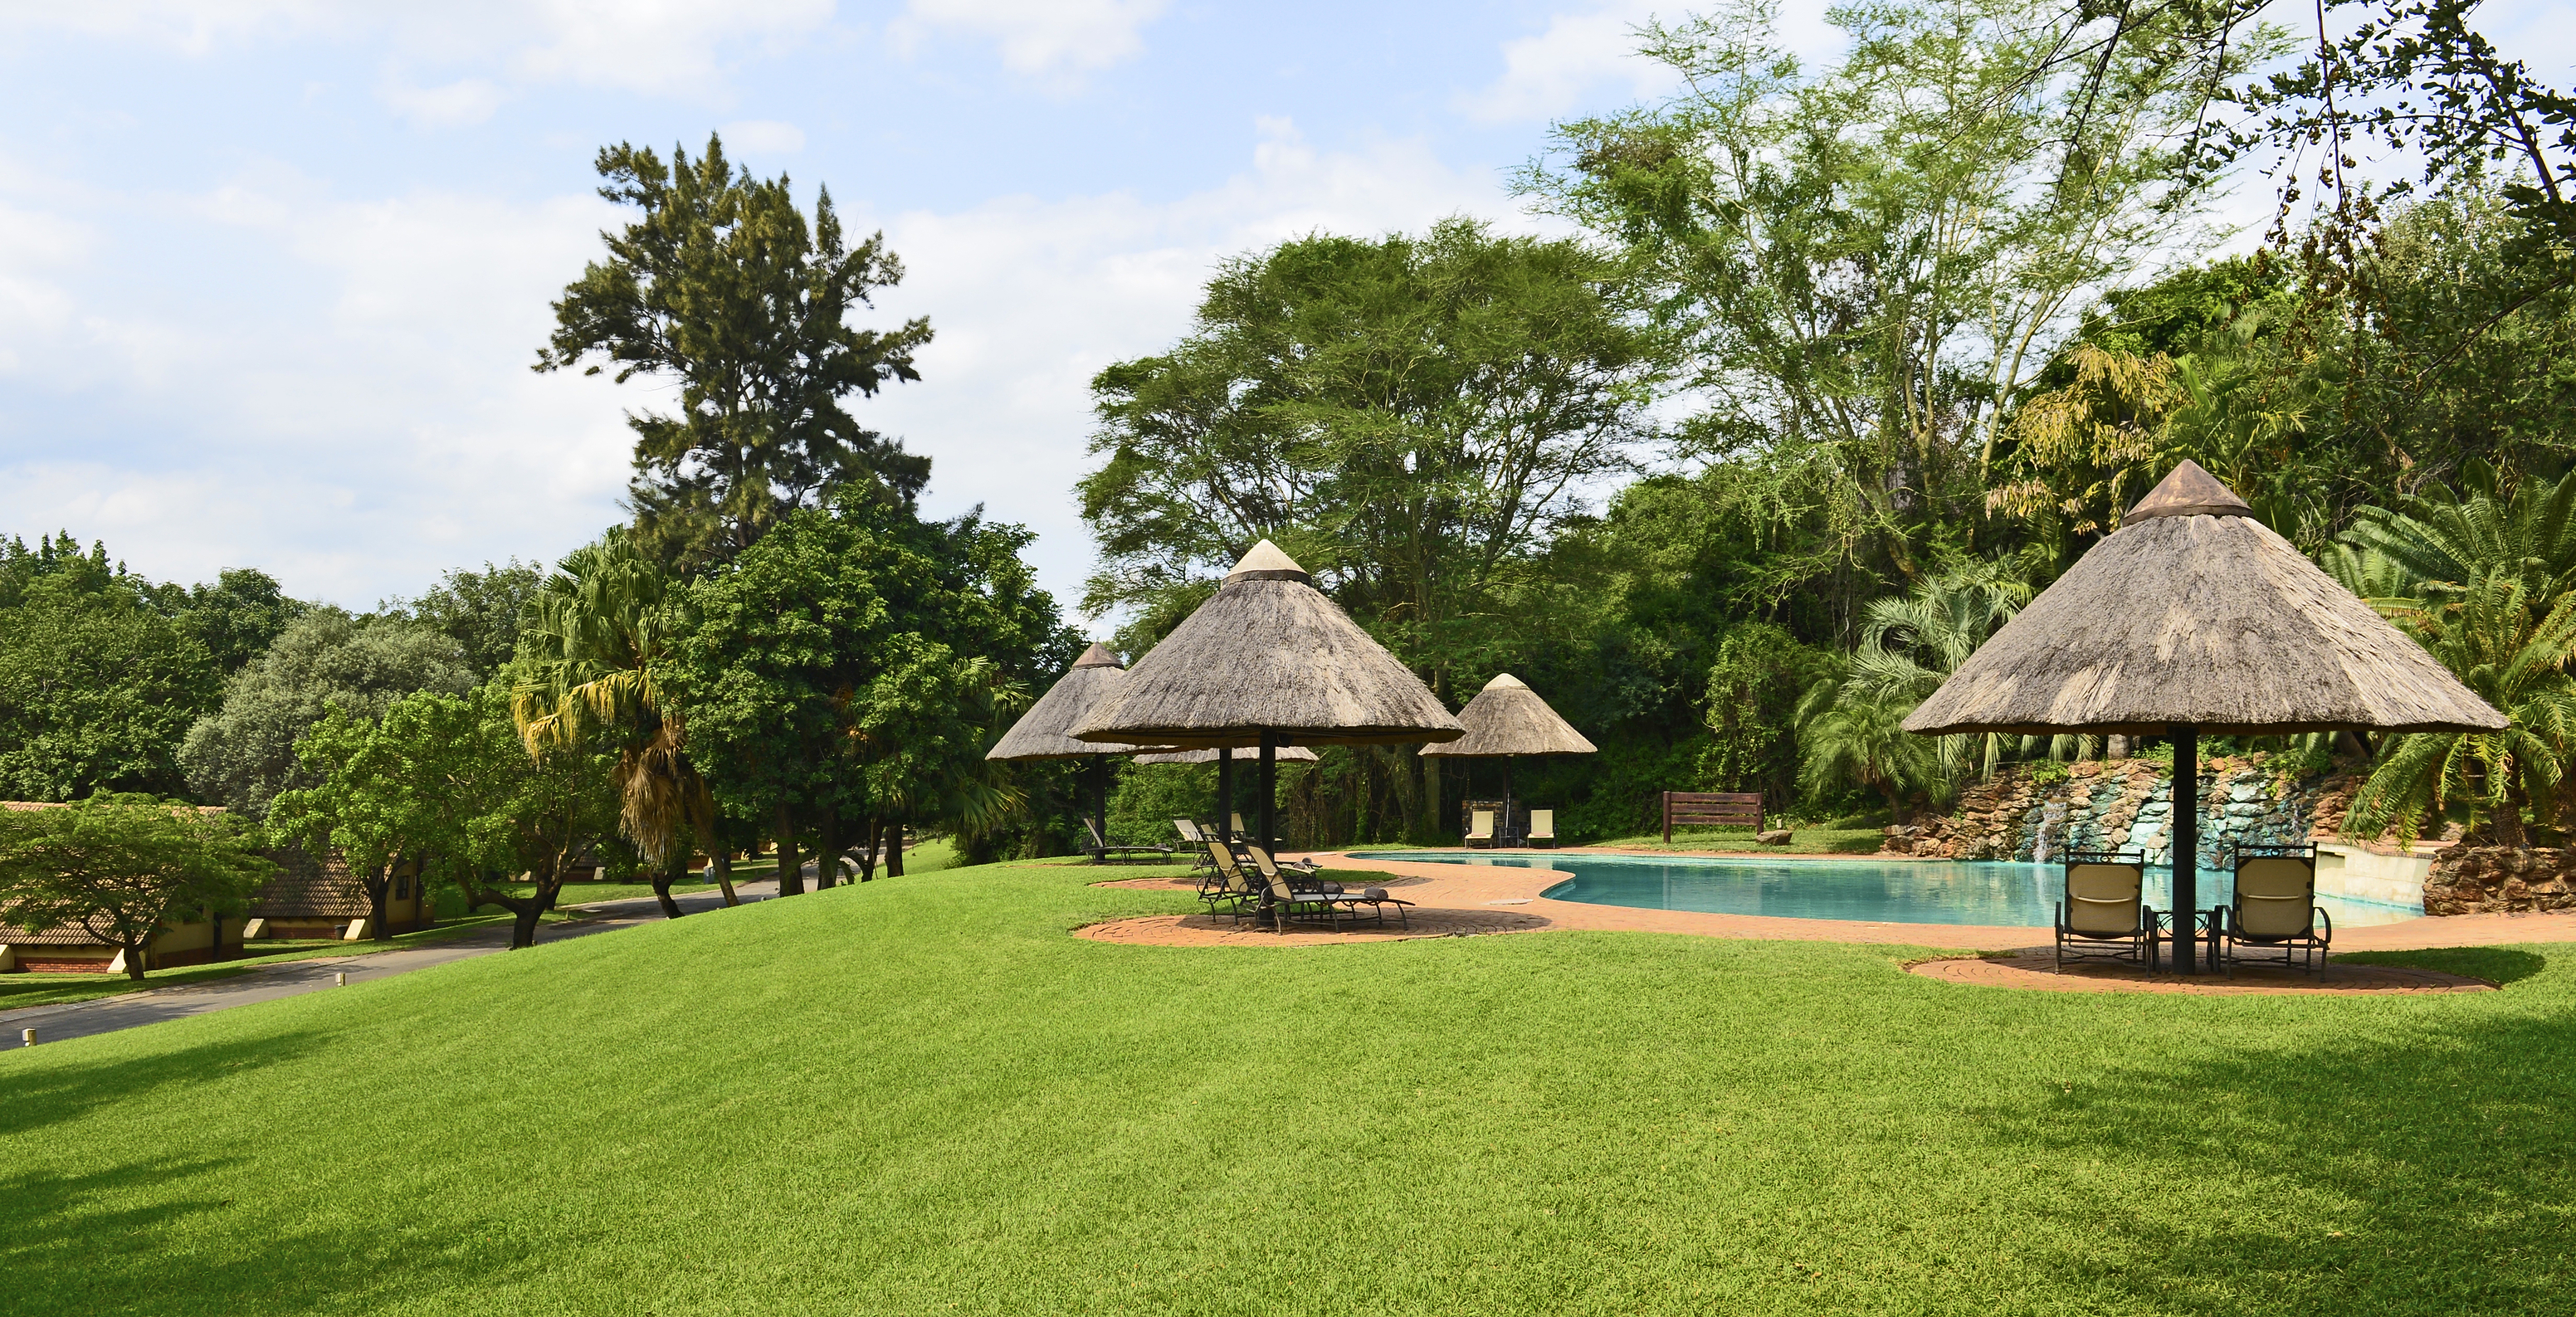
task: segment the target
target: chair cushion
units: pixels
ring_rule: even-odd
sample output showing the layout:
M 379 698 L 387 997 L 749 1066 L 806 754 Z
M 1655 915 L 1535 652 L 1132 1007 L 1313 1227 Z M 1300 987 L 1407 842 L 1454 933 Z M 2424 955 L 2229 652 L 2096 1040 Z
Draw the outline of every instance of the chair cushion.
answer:
M 1385 888 L 1377 886 L 1370 886 L 1364 889 L 1364 899 L 1371 901 L 1382 901 L 1388 898 Z

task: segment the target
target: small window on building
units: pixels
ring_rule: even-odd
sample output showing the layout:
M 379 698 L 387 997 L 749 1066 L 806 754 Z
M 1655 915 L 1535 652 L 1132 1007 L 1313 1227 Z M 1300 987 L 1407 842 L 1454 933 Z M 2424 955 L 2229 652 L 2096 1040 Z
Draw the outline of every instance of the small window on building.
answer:
M 394 887 L 393 900 L 409 900 L 411 896 L 411 877 L 407 874 L 397 876 Z

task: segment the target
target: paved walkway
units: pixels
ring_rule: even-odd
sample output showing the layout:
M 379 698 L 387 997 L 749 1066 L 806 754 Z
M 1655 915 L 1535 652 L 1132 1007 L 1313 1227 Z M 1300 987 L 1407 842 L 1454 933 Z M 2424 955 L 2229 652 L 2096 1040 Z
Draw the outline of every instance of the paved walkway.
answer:
M 1428 881 L 1407 885 L 1403 895 L 1425 908 L 1507 908 L 1543 919 L 1553 928 L 1689 933 L 1731 938 L 1887 943 L 1993 951 L 2011 951 L 2051 945 L 2053 932 L 2045 926 L 1992 926 L 1826 920 L 1633 908 L 1548 900 L 1540 893 L 1574 875 L 1556 870 L 1361 859 L 1334 853 L 1313 853 L 1319 866 L 1387 872 Z M 2336 930 L 2335 952 L 2401 950 L 2539 942 L 2576 942 L 2576 911 L 2547 914 L 2499 914 L 2420 918 Z M 1506 854 L 1543 855 L 1550 853 L 1522 851 Z
M 68 1040 L 337 987 L 341 973 L 352 983 L 369 981 L 507 950 L 511 929 L 504 923 L 401 949 L 287 961 L 204 982 L 140 991 L 81 1002 L 0 1010 L 0 1048 L 23 1047 L 23 1030 L 37 1028 L 40 1044 Z M 586 916 L 541 927 L 539 945 L 663 920 L 656 899 L 647 897 L 561 908 Z M 713 890 L 674 897 L 686 914 L 722 908 L 721 894 Z M 776 882 L 771 880 L 753 884 L 736 883 L 737 892 L 746 902 L 775 896 Z

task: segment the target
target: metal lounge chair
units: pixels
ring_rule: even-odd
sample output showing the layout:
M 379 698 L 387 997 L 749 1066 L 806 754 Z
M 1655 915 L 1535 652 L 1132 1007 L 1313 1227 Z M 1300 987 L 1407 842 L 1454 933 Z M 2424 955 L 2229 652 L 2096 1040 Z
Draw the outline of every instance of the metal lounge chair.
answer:
M 2070 852 L 2064 856 L 2064 899 L 2058 904 L 2054 926 L 2056 965 L 2061 968 L 2069 960 L 2112 960 L 2138 964 L 2154 970 L 2158 963 L 2156 915 L 2143 902 L 2143 855 Z
M 1204 846 L 1208 839 L 1194 819 L 1176 818 L 1171 820 L 1185 845 L 1190 848 L 1192 869 L 1212 867 L 1212 861 Z
M 1462 840 L 1467 848 L 1492 848 L 1495 844 L 1494 834 L 1495 812 L 1478 809 L 1472 813 L 1470 827 Z
M 1531 848 L 1555 848 L 1557 843 L 1552 810 L 1532 809 L 1529 813 L 1529 827 L 1523 844 Z
M 1261 891 L 1243 871 L 1230 851 L 1213 837 L 1205 837 L 1202 846 L 1210 860 L 1213 876 L 1200 885 L 1199 897 L 1209 905 L 1211 915 L 1223 914 L 1239 922 L 1251 918 Z
M 2220 931 L 2223 960 L 2230 973 L 2237 963 L 2277 963 L 2312 974 L 2322 970 L 2332 938 L 2331 916 L 2315 902 L 2315 848 L 2311 845 L 2246 845 L 2237 851 L 2233 900 Z M 2248 948 L 2278 954 L 2246 956 Z
M 1092 844 L 1086 849 L 1096 864 L 1135 862 L 1132 857 L 1149 854 L 1155 858 L 1141 861 L 1147 863 L 1169 863 L 1174 849 L 1167 845 L 1128 845 L 1107 843 L 1094 820 L 1084 817 L 1083 822 Z
M 1409 928 L 1409 910 L 1415 903 L 1390 896 L 1383 887 L 1371 886 L 1354 893 L 1339 882 L 1320 878 L 1311 870 L 1303 871 L 1280 865 L 1265 851 L 1258 847 L 1246 846 L 1249 856 L 1265 882 L 1286 882 L 1289 889 L 1306 902 L 1322 901 L 1355 918 L 1359 906 L 1368 905 L 1377 923 L 1383 924 L 1387 907 L 1395 906 L 1402 926 Z
M 1322 922 L 1337 929 L 1347 910 L 1345 904 L 1319 891 L 1301 889 L 1283 873 L 1268 880 L 1266 888 L 1270 898 L 1273 932 L 1284 934 L 1288 922 Z

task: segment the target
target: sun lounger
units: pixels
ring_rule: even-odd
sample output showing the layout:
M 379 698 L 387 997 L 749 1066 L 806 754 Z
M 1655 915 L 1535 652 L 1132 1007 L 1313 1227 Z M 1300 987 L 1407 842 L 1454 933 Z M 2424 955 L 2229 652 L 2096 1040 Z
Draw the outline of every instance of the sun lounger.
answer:
M 1529 813 L 1528 835 L 1524 838 L 1524 845 L 1533 848 L 1553 848 L 1557 845 L 1552 810 L 1532 809 Z
M 1491 848 L 1495 845 L 1494 833 L 1495 815 L 1494 811 L 1478 810 L 1472 813 L 1470 826 L 1463 839 L 1467 848 Z
M 2154 968 L 2157 962 L 2156 917 L 2142 902 L 2144 861 L 2139 855 L 2071 852 L 2064 857 L 2064 899 L 2058 904 L 2055 923 L 2056 964 L 2062 968 L 2066 961 L 2092 959 L 2123 961 Z
M 2315 851 L 2313 846 L 2247 846 L 2237 852 L 2233 901 L 2220 931 L 2223 961 L 2230 972 L 2238 962 L 2277 963 L 2313 974 L 2322 969 L 2333 934 L 2330 915 L 2315 903 Z M 2249 948 L 2278 955 L 2246 955 Z
M 1204 845 L 1209 839 L 1196 822 L 1186 818 L 1177 818 L 1172 821 L 1184 844 L 1190 849 L 1193 869 L 1212 866 L 1212 861 Z
M 1085 816 L 1084 825 L 1092 843 L 1086 850 L 1096 864 L 1132 862 L 1159 863 L 1170 862 L 1174 849 L 1166 845 L 1128 845 L 1107 843 L 1093 820 Z M 1150 856 L 1154 858 L 1137 861 L 1136 856 Z
M 1199 897 L 1209 905 L 1211 914 L 1224 914 L 1240 922 L 1251 917 L 1261 890 L 1242 869 L 1229 849 L 1212 837 L 1205 837 L 1201 845 L 1210 860 L 1212 875 L 1200 884 Z

